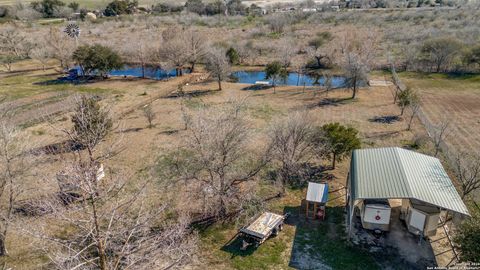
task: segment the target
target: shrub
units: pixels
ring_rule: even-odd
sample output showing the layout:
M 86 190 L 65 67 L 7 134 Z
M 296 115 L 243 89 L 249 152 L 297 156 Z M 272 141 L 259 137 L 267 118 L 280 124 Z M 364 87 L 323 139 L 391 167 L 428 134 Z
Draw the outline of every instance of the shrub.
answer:
M 450 65 L 458 54 L 462 46 L 461 42 L 455 38 L 449 37 L 442 37 L 438 38 L 434 38 L 426 40 L 423 45 L 421 50 L 423 54 L 425 60 L 431 65 L 432 69 L 436 72 L 447 71 L 450 67 Z
M 138 1 L 136 0 L 131 1 L 129 0 L 113 0 L 115 1 L 109 3 L 105 9 L 104 11 L 104 15 L 107 16 L 114 16 L 128 14 L 133 14 L 138 6 Z
M 65 6 L 65 3 L 59 0 L 44 0 L 40 2 L 35 1 L 30 4 L 33 9 L 39 12 L 46 18 L 51 18 L 55 17 L 55 13 L 60 11 L 60 8 Z
M 226 55 L 228 57 L 230 64 L 235 65 L 239 63 L 240 58 L 238 53 L 236 49 L 232 47 L 231 47 L 227 50 Z
M 68 4 L 68 7 L 72 9 L 72 10 L 76 12 L 77 10 L 78 12 L 79 6 L 80 6 L 78 2 L 72 2 Z
M 245 15 L 246 13 L 246 8 L 244 4 L 243 4 L 241 0 L 229 0 L 227 4 L 228 14 L 231 15 Z
M 467 65 L 471 65 L 475 66 L 480 67 L 480 45 L 478 45 L 476 46 L 471 48 L 465 53 L 464 57 L 464 61 Z
M 107 47 L 97 44 L 92 46 L 88 45 L 84 45 L 75 50 L 72 57 L 80 66 L 85 76 L 93 74 L 97 72 L 103 75 L 107 72 L 112 70 L 121 68 L 123 65 L 122 61 L 119 55 L 111 49 Z
M 201 15 L 205 14 L 205 4 L 201 1 L 203 0 L 187 0 L 185 4 L 185 9 L 186 7 L 187 11 Z
M 341 125 L 337 123 L 324 124 L 320 129 L 319 128 L 313 137 L 314 143 L 319 146 L 320 149 L 323 149 L 324 153 L 322 155 L 332 160 L 332 168 L 334 169 L 337 161 L 340 161 L 351 153 L 352 150 L 357 149 L 361 147 L 361 142 L 358 136 L 358 130 L 352 127 L 348 127 Z
M 176 12 L 180 12 L 182 11 L 184 7 L 181 5 L 177 5 L 169 3 L 158 3 L 152 7 L 152 11 L 156 13 L 161 13 Z
M 9 16 L 9 8 L 6 6 L 0 6 L 0 18 L 3 18 Z
M 480 214 L 478 209 L 475 213 L 473 213 L 471 218 L 467 220 L 462 223 L 455 238 L 455 242 L 459 244 L 462 252 L 460 254 L 462 261 L 466 261 L 476 263 L 480 263 Z
M 227 8 L 222 0 L 216 0 L 215 2 L 209 3 L 205 6 L 205 10 L 204 11 L 206 15 L 211 15 L 224 14 Z

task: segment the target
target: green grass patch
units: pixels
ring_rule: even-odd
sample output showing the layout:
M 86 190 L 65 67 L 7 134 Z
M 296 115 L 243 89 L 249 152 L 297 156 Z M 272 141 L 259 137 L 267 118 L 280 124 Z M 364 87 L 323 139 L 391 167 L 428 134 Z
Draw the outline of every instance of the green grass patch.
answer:
M 300 203 L 304 196 L 305 190 L 295 189 L 288 189 L 284 198 L 272 200 L 268 206 L 269 211 L 280 213 L 290 212 L 291 216 L 287 221 L 283 231 L 276 237 L 270 238 L 257 248 L 251 247 L 244 251 L 240 251 L 241 239 L 231 238 L 237 233 L 238 225 L 230 224 L 220 224 L 214 225 L 200 232 L 202 250 L 208 251 L 207 264 L 221 266 L 225 269 L 288 269 L 296 266 L 292 260 L 294 255 L 298 259 L 299 253 L 304 258 L 311 259 L 312 265 L 321 264 L 327 265 L 335 269 L 380 269 L 373 255 L 362 249 L 351 244 L 346 236 L 344 221 L 344 207 L 330 202 L 327 208 L 327 220 L 320 222 L 306 222 Z M 293 244 L 293 251 L 288 250 Z
M 33 135 L 40 136 L 45 134 L 46 133 L 45 130 L 41 129 L 37 130 L 33 130 L 32 133 Z
M 301 251 L 306 252 L 313 258 L 317 257 L 326 264 L 334 269 L 379 269 L 379 267 L 373 258 L 373 256 L 366 251 L 352 245 L 346 238 L 344 223 L 344 211 L 343 207 L 327 207 L 327 220 L 323 222 L 308 224 L 307 223 L 297 226 L 295 241 L 297 246 Z
M 398 74 L 402 77 L 406 78 L 417 79 L 437 79 L 456 80 L 460 80 L 474 82 L 479 82 L 480 80 L 480 74 L 466 74 L 444 73 L 433 73 L 411 72 L 399 72 Z
M 466 90 L 471 90 L 480 91 L 480 75 L 468 74 L 462 75 L 454 74 L 432 73 L 401 72 L 399 75 L 402 80 L 409 86 L 416 88 L 423 89 L 431 89 L 433 88 L 443 90 L 443 89 L 451 91 Z
M 273 116 L 277 116 L 282 113 L 280 111 L 275 109 L 268 104 L 262 104 L 264 105 L 249 108 L 249 112 L 252 117 L 265 120 L 271 120 Z
M 208 106 L 208 105 L 204 103 L 201 99 L 196 98 L 193 98 L 185 100 L 185 106 L 190 109 L 198 109 L 203 108 Z
M 257 248 L 251 246 L 244 251 L 240 251 L 241 243 L 241 239 L 236 239 L 229 243 L 231 236 L 234 235 L 237 229 L 232 225 L 215 225 L 201 232 L 202 244 L 206 250 L 212 251 L 214 258 L 211 263 L 226 263 L 230 268 L 243 270 L 258 269 L 277 269 L 286 262 L 283 255 L 287 247 L 287 241 L 292 238 L 293 232 L 292 228 L 286 228 L 279 236 L 269 239 Z
M 21 74 L 3 78 L 0 82 L 0 96 L 4 96 L 9 100 L 13 100 L 27 97 L 49 92 L 61 92 L 65 91 L 94 94 L 117 93 L 121 91 L 96 87 L 93 84 L 79 84 L 77 85 L 68 83 L 58 82 L 54 81 L 58 78 L 58 75 L 42 75 Z

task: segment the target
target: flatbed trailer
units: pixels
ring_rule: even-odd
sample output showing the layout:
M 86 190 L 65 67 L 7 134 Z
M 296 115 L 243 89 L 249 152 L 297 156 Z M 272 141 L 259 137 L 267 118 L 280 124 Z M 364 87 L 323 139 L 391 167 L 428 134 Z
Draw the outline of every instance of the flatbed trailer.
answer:
M 271 235 L 275 236 L 282 230 L 283 224 L 288 215 L 281 215 L 269 212 L 264 212 L 249 225 L 240 229 L 239 232 L 243 237 L 241 250 L 245 250 L 248 246 L 253 245 L 257 247 L 268 239 Z

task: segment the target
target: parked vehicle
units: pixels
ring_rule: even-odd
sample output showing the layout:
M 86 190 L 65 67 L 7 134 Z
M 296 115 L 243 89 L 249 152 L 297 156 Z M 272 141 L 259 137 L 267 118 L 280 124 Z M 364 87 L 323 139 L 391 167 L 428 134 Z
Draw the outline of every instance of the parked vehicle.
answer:
M 248 246 L 253 245 L 257 247 L 264 242 L 271 236 L 276 236 L 282 230 L 284 222 L 288 215 L 281 215 L 269 212 L 264 212 L 249 225 L 240 229 L 239 232 L 243 238 L 241 250 L 247 250 Z

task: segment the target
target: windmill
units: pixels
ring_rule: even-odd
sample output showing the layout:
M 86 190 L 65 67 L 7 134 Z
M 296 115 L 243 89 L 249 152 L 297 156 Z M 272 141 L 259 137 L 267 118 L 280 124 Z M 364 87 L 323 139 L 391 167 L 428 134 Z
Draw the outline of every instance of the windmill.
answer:
M 77 46 L 78 44 L 78 39 L 80 35 L 80 27 L 75 23 L 69 23 L 65 28 L 64 32 L 70 37 L 75 39 L 75 42 Z

